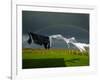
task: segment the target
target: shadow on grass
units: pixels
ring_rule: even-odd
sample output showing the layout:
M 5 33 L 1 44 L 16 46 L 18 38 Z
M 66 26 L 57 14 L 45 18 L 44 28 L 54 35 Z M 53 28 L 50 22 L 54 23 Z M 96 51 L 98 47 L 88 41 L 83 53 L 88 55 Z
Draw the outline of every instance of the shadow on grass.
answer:
M 75 63 L 81 60 L 78 58 L 73 58 L 75 59 L 71 59 L 64 61 L 66 62 Z
M 57 67 L 66 67 L 65 63 L 63 58 L 58 58 L 60 59 L 23 59 L 22 62 L 22 68 L 25 69 L 38 68 L 44 68 Z

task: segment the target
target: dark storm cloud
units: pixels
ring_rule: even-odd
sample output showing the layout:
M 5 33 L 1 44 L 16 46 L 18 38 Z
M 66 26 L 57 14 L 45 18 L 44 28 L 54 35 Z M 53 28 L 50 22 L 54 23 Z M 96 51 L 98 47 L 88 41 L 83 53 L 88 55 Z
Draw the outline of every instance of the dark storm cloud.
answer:
M 50 25 L 63 24 L 70 25 L 74 25 L 78 26 L 87 30 L 89 30 L 89 26 L 88 28 L 89 24 L 89 15 L 87 14 L 77 14 L 73 13 L 75 14 L 71 13 L 60 13 L 46 12 L 42 12 L 28 11 L 24 11 L 22 12 L 22 16 L 23 22 L 22 20 L 23 24 L 22 22 L 23 26 L 23 33 L 27 33 L 29 31 L 35 32 L 41 29 L 46 28 L 49 26 L 50 28 Z
M 22 11 L 22 28 L 23 32 L 22 30 L 23 34 L 22 32 L 23 36 L 23 47 L 40 47 L 35 45 L 36 44 L 32 45 L 28 45 L 26 42 L 28 38 L 27 32 L 34 32 L 40 34 L 50 36 L 48 35 L 61 34 L 64 36 L 68 38 L 73 37 L 75 37 L 77 41 L 82 42 L 89 43 L 89 14 L 85 14 L 73 13 L 63 13 L 49 12 L 45 12 L 29 11 Z M 63 43 L 62 41 L 61 44 L 60 43 L 59 41 L 59 44 L 57 46 L 59 45 L 61 46 Z

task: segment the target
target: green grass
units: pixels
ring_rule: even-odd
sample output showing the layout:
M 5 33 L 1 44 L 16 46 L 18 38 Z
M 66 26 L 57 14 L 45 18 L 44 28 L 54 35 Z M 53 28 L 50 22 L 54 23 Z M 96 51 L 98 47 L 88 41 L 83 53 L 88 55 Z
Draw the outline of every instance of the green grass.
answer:
M 64 62 L 64 59 L 62 58 L 58 59 L 23 59 L 23 69 L 34 68 L 42 68 L 55 67 L 65 67 L 66 66 Z M 48 65 L 48 63 L 49 63 L 49 64 Z
M 88 51 L 84 52 L 81 53 L 81 52 L 77 50 L 65 49 L 51 49 L 47 50 L 43 49 L 23 49 L 22 51 L 23 67 L 24 68 L 38 68 L 53 67 L 67 67 L 82 66 L 89 66 L 89 55 Z M 28 66 L 29 65 L 31 66 Z

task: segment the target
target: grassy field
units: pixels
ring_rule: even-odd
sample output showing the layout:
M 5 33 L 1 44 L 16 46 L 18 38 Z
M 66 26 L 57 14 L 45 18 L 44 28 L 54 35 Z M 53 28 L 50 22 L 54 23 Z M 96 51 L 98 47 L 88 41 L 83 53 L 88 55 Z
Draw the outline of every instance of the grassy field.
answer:
M 40 68 L 55 67 L 67 67 L 82 66 L 89 66 L 89 55 L 88 51 L 84 52 L 81 53 L 79 50 L 63 49 L 51 49 L 47 50 L 43 49 L 36 49 L 24 48 L 22 51 L 22 57 L 23 69 L 34 68 Z

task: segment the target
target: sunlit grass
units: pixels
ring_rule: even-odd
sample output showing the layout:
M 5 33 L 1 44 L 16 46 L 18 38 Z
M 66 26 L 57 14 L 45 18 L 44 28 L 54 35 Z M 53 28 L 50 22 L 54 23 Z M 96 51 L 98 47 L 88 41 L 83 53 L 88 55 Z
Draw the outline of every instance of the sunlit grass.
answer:
M 25 59 L 23 60 L 28 59 L 26 60 L 33 59 L 59 59 L 63 58 L 66 66 L 68 67 L 69 66 L 88 66 L 89 64 L 89 54 L 88 50 L 85 52 L 80 52 L 79 50 L 65 49 L 48 49 L 50 50 L 42 49 L 30 49 L 26 48 L 28 49 L 23 49 L 22 52 L 22 59 Z

